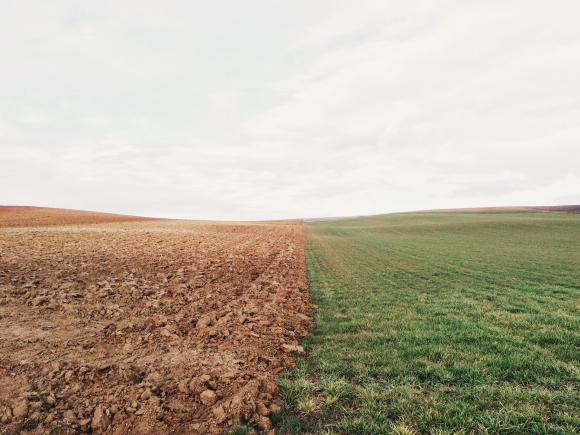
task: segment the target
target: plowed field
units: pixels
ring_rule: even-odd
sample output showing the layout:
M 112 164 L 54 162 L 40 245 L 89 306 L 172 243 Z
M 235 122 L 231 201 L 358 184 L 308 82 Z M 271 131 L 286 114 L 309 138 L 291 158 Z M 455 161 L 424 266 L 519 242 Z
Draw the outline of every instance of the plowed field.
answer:
M 270 429 L 269 415 L 279 410 L 278 390 L 275 381 L 280 371 L 293 366 L 292 353 L 302 351 L 297 341 L 307 334 L 312 310 L 305 273 L 303 236 L 301 222 L 223 224 L 162 220 L 139 221 L 129 217 L 72 212 L 56 213 L 52 219 L 35 208 L 33 218 L 22 219 L 23 210 L 13 208 L 0 212 L 0 306 L 0 430 L 6 432 L 25 429 L 37 433 L 72 433 L 83 431 L 118 433 L 143 433 L 224 432 L 243 423 L 261 429 Z

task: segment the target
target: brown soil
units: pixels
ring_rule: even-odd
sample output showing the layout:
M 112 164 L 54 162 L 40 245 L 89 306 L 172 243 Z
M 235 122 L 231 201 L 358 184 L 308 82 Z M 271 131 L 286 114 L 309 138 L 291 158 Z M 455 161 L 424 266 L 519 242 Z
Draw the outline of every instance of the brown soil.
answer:
M 268 416 L 279 409 L 278 390 L 275 381 L 280 371 L 293 366 L 292 353 L 302 351 L 297 341 L 307 334 L 312 310 L 305 273 L 303 236 L 300 222 L 217 224 L 162 220 L 26 228 L 19 225 L 0 229 L 0 432 L 28 430 L 34 433 L 104 432 L 117 434 L 132 433 L 222 433 L 242 423 L 265 431 L 272 426 Z M 2 223 L 10 222 L 9 212 L 3 211 Z M 36 221 L 53 222 L 36 212 Z M 104 217 L 83 215 L 92 222 Z M 72 222 L 78 223 L 78 214 L 73 215 Z
M 106 213 L 97 213 L 84 211 L 50 208 L 19 206 L 0 206 L 0 228 L 7 227 L 22 227 L 47 226 L 73 224 L 92 224 L 113 222 L 134 221 L 141 221 L 152 220 L 149 218 L 121 215 Z

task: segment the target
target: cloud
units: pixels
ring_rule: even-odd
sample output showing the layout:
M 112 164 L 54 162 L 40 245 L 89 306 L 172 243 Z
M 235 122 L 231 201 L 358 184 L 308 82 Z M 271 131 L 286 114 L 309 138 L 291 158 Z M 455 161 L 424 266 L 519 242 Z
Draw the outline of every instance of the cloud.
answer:
M 580 4 L 570 0 L 551 5 L 541 1 L 424 1 L 296 2 L 290 7 L 255 1 L 223 11 L 220 6 L 175 1 L 162 8 L 155 2 L 83 4 L 63 0 L 33 17 L 21 1 L 0 6 L 0 43 L 7 67 L 0 72 L 0 202 L 49 205 L 176 217 L 248 219 L 361 214 L 424 208 L 580 202 L 580 193 L 571 183 L 579 181 L 580 101 Z

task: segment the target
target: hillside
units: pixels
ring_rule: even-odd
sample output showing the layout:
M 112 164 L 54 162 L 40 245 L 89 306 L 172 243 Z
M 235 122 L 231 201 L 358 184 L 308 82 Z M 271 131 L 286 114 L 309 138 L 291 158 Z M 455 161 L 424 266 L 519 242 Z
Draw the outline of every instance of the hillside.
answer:
M 27 206 L 0 206 L 0 228 L 5 227 L 29 227 L 44 226 L 65 225 L 88 224 L 140 221 L 150 220 L 151 218 L 121 215 L 116 214 L 84 211 L 65 209 Z
M 579 433 L 580 419 L 578 408 L 580 321 L 577 311 L 580 301 L 580 216 L 570 213 L 512 212 L 493 213 L 464 211 L 398 214 L 306 224 L 308 278 L 314 301 L 319 307 L 312 336 L 304 343 L 309 358 L 299 361 L 298 369 L 282 381 L 282 396 L 290 406 L 277 422 L 287 432 L 380 433 Z

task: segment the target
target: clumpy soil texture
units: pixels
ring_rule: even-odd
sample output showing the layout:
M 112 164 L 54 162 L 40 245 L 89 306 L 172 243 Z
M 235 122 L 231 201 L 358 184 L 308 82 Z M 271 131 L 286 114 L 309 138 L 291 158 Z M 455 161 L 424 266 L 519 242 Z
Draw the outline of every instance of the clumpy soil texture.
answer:
M 271 428 L 270 416 L 281 408 L 275 379 L 282 370 L 294 366 L 292 354 L 303 351 L 297 342 L 307 334 L 312 310 L 305 276 L 302 227 L 299 222 L 252 224 L 217 224 L 159 220 L 133 221 L 79 225 L 75 216 L 72 225 L 37 227 L 5 227 L 0 230 L 0 433 L 24 430 L 40 433 L 104 432 L 111 433 L 222 433 L 241 424 L 265 431 Z

